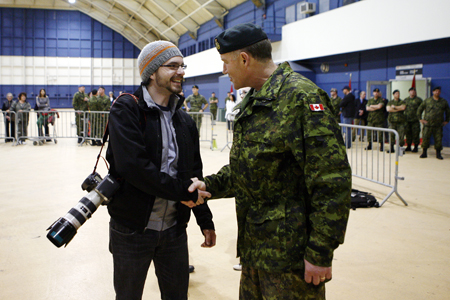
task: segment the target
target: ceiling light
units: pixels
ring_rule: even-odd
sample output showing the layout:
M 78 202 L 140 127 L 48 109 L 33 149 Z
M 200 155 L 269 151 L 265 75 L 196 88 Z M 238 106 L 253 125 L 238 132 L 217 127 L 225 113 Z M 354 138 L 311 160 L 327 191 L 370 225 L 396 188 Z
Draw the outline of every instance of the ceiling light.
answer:
M 73 4 L 77 1 L 75 0 L 69 0 L 67 1 L 71 4 Z

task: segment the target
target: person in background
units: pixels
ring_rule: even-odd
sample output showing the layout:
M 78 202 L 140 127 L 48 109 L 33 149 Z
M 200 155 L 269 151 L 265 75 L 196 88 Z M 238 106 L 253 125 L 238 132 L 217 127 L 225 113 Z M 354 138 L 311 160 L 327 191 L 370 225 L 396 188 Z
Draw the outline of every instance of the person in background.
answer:
M 435 87 L 433 90 L 433 96 L 424 100 L 417 110 L 417 116 L 423 125 L 422 144 L 423 153 L 421 154 L 420 158 L 427 158 L 427 150 L 430 145 L 430 139 L 433 134 L 435 142 L 436 156 L 437 159 L 443 160 L 441 153 L 442 149 L 443 127 L 447 125 L 450 121 L 450 108 L 446 99 L 440 97 L 441 91 L 441 87 Z M 424 112 L 424 117 L 421 116 Z
M 212 92 L 212 94 L 210 98 L 209 97 L 210 111 L 212 115 L 214 121 L 215 119 L 216 121 L 217 109 L 219 100 L 218 99 L 215 94 L 215 92 Z
M 354 125 L 366 126 L 367 124 L 367 115 L 366 106 L 367 104 L 366 93 L 365 91 L 361 91 L 358 99 L 355 100 L 356 106 L 355 105 L 355 110 Z M 361 129 L 360 130 L 360 135 L 359 140 L 362 141 L 364 140 L 365 132 L 365 130 Z M 356 130 L 353 130 L 352 141 L 355 141 L 356 138 L 356 134 L 358 130 L 354 129 Z
M 373 98 L 369 99 L 366 106 L 366 110 L 368 113 L 368 127 L 377 127 L 382 128 L 384 123 L 385 115 L 384 109 L 385 105 L 384 101 L 379 95 L 380 90 L 376 87 L 373 91 Z M 364 150 L 371 150 L 374 137 L 372 135 L 374 130 L 368 130 L 368 145 Z M 382 134 L 378 134 L 380 135 L 376 137 L 379 139 L 380 147 L 380 151 L 384 151 L 384 141 Z
M 87 130 L 87 124 L 85 124 L 85 119 L 84 112 L 88 111 L 89 107 L 88 108 L 88 103 L 90 98 L 88 96 L 85 92 L 85 87 L 81 85 L 78 89 L 78 91 L 74 94 L 72 104 L 75 111 L 76 124 L 77 128 L 78 143 L 79 145 L 82 141 L 85 134 L 84 130 Z
M 404 131 L 406 120 L 404 113 L 406 106 L 405 101 L 400 99 L 400 93 L 398 89 L 393 92 L 394 99 L 388 102 L 386 109 L 389 113 L 388 117 L 389 125 L 389 129 L 397 130 L 399 137 L 399 144 L 402 148 L 404 144 Z M 390 150 L 387 150 L 387 152 L 394 153 L 395 151 L 394 147 L 395 143 L 395 135 L 391 132 L 390 143 Z
M 419 107 L 423 101 L 420 97 L 417 97 L 416 90 L 413 86 L 409 90 L 409 96 L 405 100 L 406 108 L 404 113 L 406 117 L 405 129 L 406 141 L 407 146 L 405 151 L 411 151 L 417 154 L 420 142 L 420 122 L 417 116 L 417 111 Z M 414 149 L 411 149 L 413 142 L 414 144 Z
M 50 115 L 49 114 L 51 108 L 50 105 L 50 101 L 48 96 L 46 93 L 45 89 L 40 89 L 39 94 L 36 98 L 36 102 L 35 107 L 34 109 L 40 111 L 38 114 L 37 127 L 38 125 L 38 134 L 41 138 L 44 134 L 44 133 L 42 129 L 44 128 L 46 138 L 47 137 L 49 137 L 49 130 L 48 119 Z M 47 139 L 47 142 L 52 141 L 49 139 Z
M 340 105 L 342 101 L 342 98 L 338 96 L 338 91 L 336 88 L 332 88 L 330 91 L 330 98 L 332 106 L 331 107 L 338 123 L 340 123 L 340 119 L 341 113 Z
M 225 118 L 227 121 L 227 128 L 230 134 L 233 130 L 233 125 L 236 113 L 233 112 L 233 110 L 237 103 L 236 102 L 236 98 L 234 94 L 230 94 L 229 99 L 226 103 L 226 109 Z
M 109 93 L 109 98 L 111 103 L 112 105 L 112 103 L 115 99 L 114 93 L 111 91 Z
M 192 94 L 185 98 L 184 103 L 187 112 L 203 113 L 206 109 L 208 107 L 208 103 L 204 96 L 202 96 L 199 92 L 199 88 L 197 85 L 193 85 L 192 88 Z M 203 114 L 192 114 L 191 116 L 194 120 L 197 126 L 200 135 L 203 116 Z M 189 108 L 186 103 L 190 103 L 191 107 Z
M 354 117 L 355 113 L 355 98 L 353 94 L 352 95 L 351 90 L 349 86 L 345 86 L 343 89 L 344 97 L 343 99 L 338 106 L 341 110 L 343 117 L 343 123 L 346 124 L 352 124 L 353 122 Z M 352 142 L 352 128 L 346 126 L 344 130 L 345 134 L 345 138 L 346 142 L 345 143 L 347 148 L 351 148 Z
M 25 141 L 28 134 L 27 130 L 29 122 L 29 113 L 31 109 L 30 103 L 26 101 L 28 95 L 24 92 L 21 92 L 18 97 L 19 101 L 14 103 L 12 107 L 11 106 L 11 111 L 16 112 L 16 117 L 18 120 L 17 127 L 17 131 L 19 139 L 18 144 L 25 145 L 26 143 Z
M 5 143 L 9 142 L 13 142 L 13 141 L 15 137 L 15 114 L 11 114 L 10 111 L 13 104 L 17 102 L 17 101 L 13 99 L 13 94 L 11 93 L 7 93 L 5 102 L 3 100 L 2 111 L 4 112 L 5 132 Z
M 239 93 L 240 97 L 236 102 L 236 104 L 238 104 L 243 100 L 250 90 L 252 88 L 248 87 L 243 88 L 239 89 Z

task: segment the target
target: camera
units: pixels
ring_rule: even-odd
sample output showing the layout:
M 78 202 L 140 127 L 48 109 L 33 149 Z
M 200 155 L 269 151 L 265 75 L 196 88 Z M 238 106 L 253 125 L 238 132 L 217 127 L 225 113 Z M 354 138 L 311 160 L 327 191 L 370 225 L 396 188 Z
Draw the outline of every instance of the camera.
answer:
M 82 184 L 82 189 L 87 191 L 89 193 L 81 199 L 64 217 L 60 218 L 51 225 L 47 230 L 49 230 L 47 237 L 55 246 L 59 248 L 63 245 L 67 246 L 77 232 L 78 228 L 84 224 L 86 220 L 90 218 L 100 205 L 109 203 L 110 199 L 118 189 L 120 185 L 115 179 L 108 174 L 104 179 L 96 172 L 89 175 Z

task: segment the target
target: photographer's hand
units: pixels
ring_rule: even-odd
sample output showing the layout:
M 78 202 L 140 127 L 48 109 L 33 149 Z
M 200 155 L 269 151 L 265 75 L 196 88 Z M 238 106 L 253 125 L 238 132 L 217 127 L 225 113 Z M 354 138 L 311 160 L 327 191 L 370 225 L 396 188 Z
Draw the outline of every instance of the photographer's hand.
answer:
M 197 200 L 196 204 L 199 205 L 204 203 L 204 198 L 210 198 L 211 196 L 211 194 L 210 193 L 206 191 L 206 184 L 202 181 L 198 180 L 198 178 L 191 178 L 191 179 L 193 182 L 188 189 L 188 191 L 192 193 L 193 192 L 197 189 L 198 193 L 198 202 Z

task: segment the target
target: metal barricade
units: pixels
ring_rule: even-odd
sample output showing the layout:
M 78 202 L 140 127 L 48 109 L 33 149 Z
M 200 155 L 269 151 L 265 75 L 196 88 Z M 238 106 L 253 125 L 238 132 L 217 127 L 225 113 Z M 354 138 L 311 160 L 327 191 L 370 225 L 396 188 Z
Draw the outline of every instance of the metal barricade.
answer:
M 231 147 L 233 139 L 233 135 L 235 118 L 237 112 L 229 114 L 229 119 L 226 119 L 226 145 L 221 149 L 221 153 L 225 148 L 229 147 L 227 148 L 231 149 Z
M 200 142 L 209 142 L 210 144 L 210 149 L 213 150 L 213 143 L 215 135 L 214 135 L 213 131 L 213 127 L 215 123 L 213 120 L 213 115 L 209 112 L 187 112 L 193 119 L 197 127 L 199 135 Z
M 12 111 L 9 112 L 3 111 L 0 114 L 0 139 L 4 139 L 6 143 L 7 142 L 11 142 L 13 146 L 14 145 L 15 145 L 17 139 L 16 134 L 16 112 Z
M 85 141 L 90 141 L 94 146 L 95 144 L 99 145 L 103 137 L 108 119 L 109 119 L 109 111 L 92 111 L 88 112 L 84 112 L 84 122 L 83 139 L 82 143 Z
M 397 131 L 392 129 L 346 124 L 340 123 L 344 140 L 347 150 L 347 155 L 352 171 L 352 176 L 370 181 L 391 188 L 391 190 L 379 205 L 382 206 L 394 192 L 404 204 L 406 206 L 409 204 L 401 197 L 398 191 L 398 180 L 404 180 L 404 177 L 398 177 L 399 157 L 403 155 L 403 149 L 399 145 L 399 135 Z M 350 145 L 348 143 L 353 137 L 345 138 L 346 133 L 351 135 L 352 130 L 357 130 L 360 129 L 361 134 L 359 135 L 360 141 L 357 137 Z M 369 141 L 364 141 L 369 138 L 369 133 L 374 133 L 370 135 L 372 140 L 371 145 L 372 149 L 368 149 Z M 394 149 L 395 153 L 391 153 L 391 145 L 394 145 Z M 387 140 L 385 137 L 387 132 L 389 134 Z

